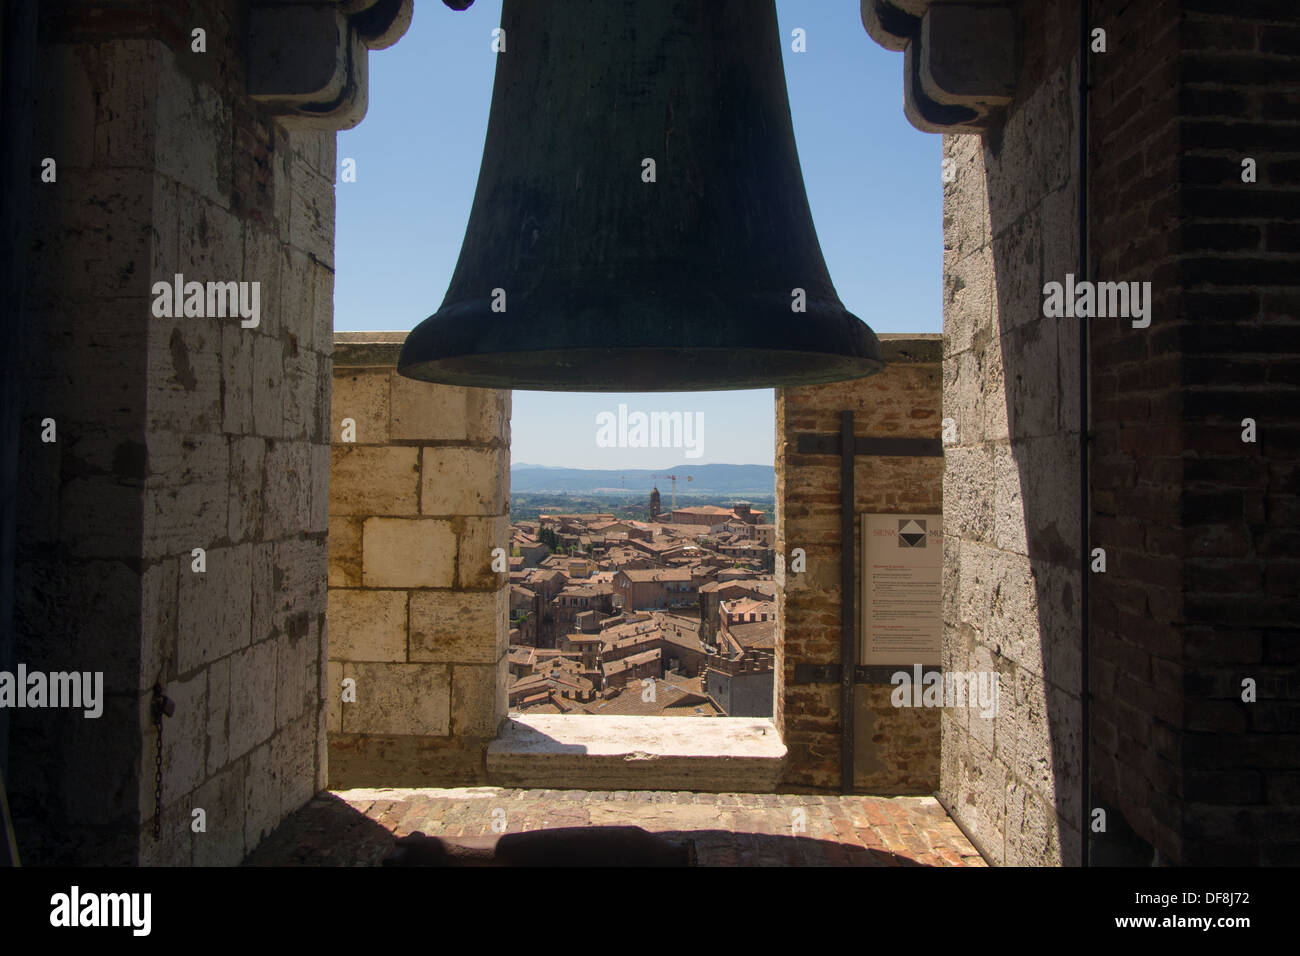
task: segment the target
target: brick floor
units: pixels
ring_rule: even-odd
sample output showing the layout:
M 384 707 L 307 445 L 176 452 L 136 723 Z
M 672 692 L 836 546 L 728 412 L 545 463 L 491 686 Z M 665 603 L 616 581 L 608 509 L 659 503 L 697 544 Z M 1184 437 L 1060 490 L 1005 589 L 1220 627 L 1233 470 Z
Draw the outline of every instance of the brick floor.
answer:
M 599 792 L 479 788 L 350 790 L 323 793 L 290 817 L 248 857 L 247 866 L 376 866 L 391 849 L 395 837 L 419 831 L 429 835 L 472 836 L 553 827 L 635 825 L 672 839 L 694 839 L 700 866 L 754 865 L 985 866 L 984 861 L 933 797 L 824 796 L 795 794 L 716 794 L 656 791 Z

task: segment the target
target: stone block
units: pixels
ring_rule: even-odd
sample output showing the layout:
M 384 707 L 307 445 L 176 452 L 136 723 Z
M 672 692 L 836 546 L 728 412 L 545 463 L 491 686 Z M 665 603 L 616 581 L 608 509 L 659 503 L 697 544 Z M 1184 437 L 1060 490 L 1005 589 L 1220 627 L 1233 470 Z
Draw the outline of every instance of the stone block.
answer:
M 323 696 L 326 703 L 327 731 L 333 733 L 341 733 L 343 728 L 342 717 L 344 706 L 354 706 L 350 704 L 345 705 L 342 700 L 343 663 L 336 661 L 329 661 L 324 672 L 326 676 L 323 691 Z
M 252 545 L 251 571 L 252 577 L 252 624 L 251 631 L 253 644 L 272 637 L 275 633 L 275 607 L 276 595 L 275 572 L 275 544 L 270 542 Z
M 274 222 L 278 240 L 283 244 L 289 244 L 291 236 L 292 179 L 291 175 L 292 157 L 290 149 L 279 149 L 271 158 L 273 170 L 274 202 Z
M 945 417 L 952 419 L 956 427 L 957 444 L 966 446 L 983 441 L 984 421 L 985 417 L 982 364 L 978 353 L 968 350 L 948 358 L 943 365 L 943 412 Z
M 1042 674 L 1040 619 L 1038 613 L 1038 583 L 1030 559 L 1019 554 L 991 549 L 986 555 L 978 590 L 986 602 L 984 638 L 982 643 L 1002 658 L 1038 675 Z
M 306 352 L 314 351 L 312 343 L 314 323 L 313 310 L 313 288 L 315 265 L 312 258 L 302 251 L 290 246 L 283 246 L 280 255 L 281 274 L 280 323 L 293 348 Z
M 452 667 L 452 698 L 451 702 L 452 732 L 457 735 L 490 738 L 496 736 L 497 730 L 507 713 L 507 700 L 506 677 L 508 670 L 503 659 L 499 664 L 476 666 L 459 664 Z
M 179 269 L 187 281 L 210 282 L 244 281 L 244 221 L 230 212 L 220 202 L 200 194 L 182 183 L 177 192 L 178 230 L 178 250 L 183 268 Z M 227 316 L 212 319 L 220 323 L 240 324 L 240 318 Z M 259 308 L 268 301 L 262 296 L 266 290 L 259 286 Z
M 192 859 L 192 834 L 190 826 L 190 799 L 186 796 L 164 802 L 161 817 L 160 838 L 155 840 L 152 835 L 152 826 L 154 818 L 154 807 L 151 774 L 148 801 L 141 804 L 143 811 L 141 825 L 142 834 L 147 830 L 148 836 L 139 838 L 139 866 L 190 866 Z M 88 768 L 82 767 L 83 772 L 88 772 Z
M 329 678 L 328 665 L 321 667 L 319 673 L 322 705 L 317 708 L 315 715 L 315 787 L 317 793 L 328 786 L 329 732 L 336 726 L 341 726 L 341 714 L 338 724 L 332 723 L 332 716 L 327 702 L 328 682 Z
M 310 468 L 309 503 L 309 520 L 305 529 L 309 534 L 328 533 L 329 523 L 330 467 L 331 454 L 329 445 L 321 443 L 313 443 L 309 446 Z
M 396 440 L 464 440 L 468 433 L 467 406 L 469 389 L 458 386 L 436 384 L 409 379 L 392 370 L 390 378 L 391 439 Z
M 1077 190 L 1072 176 L 1069 184 L 1046 194 L 1041 201 L 1042 214 L 1045 222 L 1053 224 L 1052 228 L 1042 234 L 1042 271 L 1046 281 L 1063 281 L 1064 274 L 1078 272 L 1078 230 L 1077 226 L 1078 208 Z M 1069 328 L 1073 327 L 1074 320 L 1066 320 Z M 1077 342 L 1077 334 L 1068 337 Z
M 222 402 L 222 427 L 225 432 L 240 435 L 248 434 L 254 431 L 253 410 L 253 388 L 254 342 L 256 337 L 237 323 L 226 323 L 221 326 L 222 346 L 221 372 L 223 385 Z
M 948 302 L 952 301 L 952 293 L 964 287 L 975 288 L 982 282 L 990 289 L 993 277 L 990 261 L 969 263 L 979 271 L 973 273 L 962 271 L 956 274 L 963 276 L 963 283 L 955 288 L 949 285 L 947 279 L 949 272 L 981 253 L 990 240 L 989 216 L 982 155 L 962 157 L 954 150 L 946 155 L 954 160 L 954 182 L 943 185 L 942 223 L 944 251 L 944 272 L 947 295 L 945 302 L 945 333 L 947 329 Z M 961 140 L 968 137 L 944 137 Z M 967 276 L 975 276 L 974 283 Z
M 330 588 L 328 595 L 328 619 L 330 623 L 329 659 L 341 661 L 380 661 L 397 662 L 407 660 L 407 608 L 408 592 L 387 590 L 352 590 Z M 437 658 L 411 658 L 429 660 Z
M 85 51 L 70 44 L 47 44 L 37 62 L 38 70 L 38 88 L 43 92 L 43 109 L 34 112 L 35 124 L 34 141 L 41 144 L 43 154 L 56 158 L 59 174 L 93 165 L 94 137 L 86 134 L 96 129 L 98 97 L 111 95 L 109 90 L 96 91 L 89 72 L 91 65 L 102 68 L 102 60 L 110 58 L 106 51 L 98 57 L 87 56 Z
M 967 540 L 992 541 L 994 528 L 993 497 L 995 484 L 993 447 L 988 446 L 950 447 L 945 451 L 945 465 L 943 479 L 943 504 L 945 532 Z
M 330 268 L 334 268 L 334 239 L 335 205 L 333 175 L 327 178 L 296 157 L 291 164 L 289 212 L 290 217 L 289 240 L 294 249 L 310 255 Z
M 465 436 L 470 442 L 481 443 L 502 442 L 508 447 L 510 438 L 511 391 L 502 389 L 465 388 L 466 426 Z
M 246 329 L 239 323 L 231 323 L 244 335 L 257 335 L 278 340 L 286 329 L 284 316 L 294 314 L 286 311 L 281 274 L 284 267 L 284 251 L 277 235 L 254 222 L 248 222 L 245 228 L 245 237 L 242 280 L 259 283 L 259 302 L 258 325 Z M 291 325 L 287 330 L 293 332 Z
M 331 441 L 330 426 L 330 407 L 332 388 L 332 360 L 329 355 L 314 352 L 317 367 L 311 438 L 312 443 L 328 446 Z
M 166 804 L 195 788 L 205 777 L 204 757 L 207 721 L 207 674 L 201 672 L 184 681 L 174 680 L 166 684 L 164 693 L 176 703 L 174 716 L 165 719 L 163 743 L 163 796 Z M 151 713 L 151 694 L 145 693 L 139 696 L 140 725 L 151 756 L 156 743 L 156 736 Z M 140 785 L 143 805 L 153 808 L 154 774 L 140 774 Z
M 316 354 L 302 345 L 294 342 L 286 351 L 284 358 L 282 394 L 284 405 L 284 437 L 296 440 L 311 440 L 315 430 L 318 362 Z
M 213 84 L 195 79 L 181 69 L 176 54 L 158 56 L 156 63 L 157 88 L 155 101 L 156 129 L 150 163 L 158 172 L 186 186 L 213 204 L 224 205 L 231 180 L 231 113 Z
M 307 531 L 311 522 L 311 497 L 312 483 L 310 446 L 304 441 L 275 441 L 267 443 L 265 478 L 262 491 L 263 534 L 265 538 L 275 538 Z
M 1043 286 L 1046 281 L 1064 281 L 1064 276 L 1043 275 L 1039 261 L 1040 243 L 1043 231 L 1040 217 L 1035 210 L 1021 219 L 996 225 L 992 241 L 995 287 L 995 334 L 1003 334 L 1023 325 L 1042 321 Z
M 493 571 L 491 553 L 494 548 L 501 547 L 509 554 L 508 517 L 504 516 L 489 518 L 468 517 L 456 519 L 453 523 L 459 529 L 458 542 L 457 586 L 464 589 L 492 589 L 505 586 L 509 575 Z
M 331 399 L 330 426 L 331 443 L 341 443 L 343 419 L 352 419 L 355 424 L 355 443 L 362 445 L 387 445 L 390 439 L 389 420 L 389 380 L 393 372 L 382 369 L 341 368 L 336 366 L 333 373 L 333 390 Z
M 420 448 L 399 446 L 375 447 L 334 443 L 330 448 L 329 513 L 333 515 L 360 515 L 367 516 L 396 515 L 416 515 L 420 513 Z
M 296 628 L 295 632 L 281 636 L 277 642 L 277 660 L 278 682 L 275 690 L 276 728 L 281 731 L 291 723 L 314 713 L 318 683 L 318 669 L 322 656 L 321 640 L 315 619 L 307 617 L 305 628 Z
M 490 592 L 416 591 L 410 594 L 410 661 L 426 661 L 495 664 L 505 652 L 508 642 L 509 591 L 505 588 Z
M 421 512 L 426 515 L 450 516 L 461 515 L 499 515 L 505 511 L 508 477 L 508 448 L 486 449 L 455 446 L 423 448 L 420 469 L 421 493 Z
M 999 444 L 992 446 L 993 474 L 993 485 L 991 501 L 993 513 L 993 544 L 1001 550 L 1021 555 L 1027 554 L 1025 501 L 1022 489 L 1022 481 L 1027 480 L 1025 463 L 1020 460 L 1024 457 L 1024 447 Z
M 180 194 L 183 187 L 167 177 L 154 176 L 152 191 L 152 238 L 150 281 L 172 281 L 177 273 L 183 274 L 188 265 L 180 254 Z M 140 165 L 148 167 L 151 163 L 145 162 Z
M 262 489 L 264 474 L 266 443 L 264 439 L 253 437 L 231 437 L 229 441 L 229 501 L 227 531 L 230 540 L 235 543 L 257 538 L 261 529 L 262 507 Z
M 439 519 L 421 519 L 370 517 L 365 520 L 363 532 L 363 584 L 367 587 L 419 588 L 432 587 L 448 588 L 454 586 L 457 539 L 450 522 Z
M 206 733 L 207 743 L 206 772 L 210 777 L 227 764 L 229 758 L 230 674 L 231 658 L 226 657 L 211 663 L 207 669 L 208 690 L 207 701 Z
M 182 673 L 248 646 L 251 638 L 251 599 L 252 585 L 251 546 L 243 545 L 235 547 L 211 549 L 205 554 L 206 572 L 192 571 L 192 561 L 182 554 L 179 573 L 177 667 Z
M 306 804 L 316 792 L 315 769 L 316 760 L 315 713 L 304 715 L 287 726 L 272 741 L 272 757 L 280 776 L 280 803 L 282 813 L 287 816 Z
M 356 679 L 357 703 L 343 704 L 343 732 L 353 734 L 447 735 L 450 730 L 450 675 L 446 666 L 437 664 L 377 663 L 348 663 L 343 664 L 343 676 Z
M 1025 515 L 1028 553 L 1037 560 L 1073 569 L 1079 566 L 1079 444 L 1077 434 L 1064 433 L 1044 436 L 1020 444 L 1019 453 L 1023 460 Z
M 276 641 L 262 641 L 234 655 L 231 661 L 230 689 L 229 750 L 232 759 L 242 756 L 254 747 L 267 741 L 275 729 L 276 679 Z
M 159 558 L 169 554 L 188 554 L 195 547 L 207 547 L 226 538 L 228 527 L 227 515 L 229 488 L 224 478 L 221 482 L 199 483 L 167 488 L 144 489 L 143 548 L 145 558 Z M 64 492 L 64 508 L 69 513 L 76 513 L 77 489 L 70 485 Z M 112 501 L 112 496 L 101 493 L 101 508 L 105 513 L 96 517 L 96 523 L 111 519 L 113 515 L 103 504 Z M 94 534 L 97 525 L 88 524 L 78 530 L 84 535 Z
M 172 557 L 166 557 L 144 569 L 141 576 L 141 593 L 140 600 L 141 654 L 136 686 L 137 690 L 146 690 L 152 687 L 161 674 L 168 672 L 177 652 L 178 618 L 178 576 L 182 567 L 189 573 L 189 562 Z
M 281 341 L 259 334 L 254 336 L 253 361 L 252 400 L 254 426 L 258 435 L 278 439 L 284 435 L 283 367 L 284 361 L 284 347 Z
M 335 272 L 321 262 L 314 262 L 312 272 L 312 347 L 314 351 L 327 357 L 331 355 L 333 350 L 334 314 L 333 303 Z
M 203 318 L 159 318 L 150 315 L 148 319 L 147 400 L 146 432 L 167 431 L 182 434 L 214 433 L 221 430 L 223 419 L 221 400 L 222 355 L 221 326 L 217 321 Z
M 1006 389 L 1004 357 L 1002 351 L 1005 340 L 992 336 L 979 351 L 982 388 L 983 413 L 982 432 L 979 437 L 986 441 L 1005 442 L 1010 439 L 1009 397 Z
M 282 818 L 280 777 L 281 769 L 275 762 L 271 744 L 268 742 L 259 747 L 249 756 L 245 781 L 245 848 L 249 853 L 267 836 L 273 831 Z
M 159 89 L 158 71 L 161 57 L 175 55 L 162 41 L 130 38 L 118 35 L 112 44 L 100 44 L 96 49 L 99 59 L 97 67 L 107 73 L 95 84 L 97 97 L 85 101 L 96 105 L 95 122 L 88 126 L 72 126 L 83 140 L 91 129 L 96 163 L 101 166 L 148 168 L 154 167 L 158 115 L 155 107 Z M 57 61 L 50 65 L 62 77 L 65 63 Z M 80 53 L 70 51 L 70 56 L 80 60 Z M 77 90 L 74 85 L 68 91 L 75 98 Z M 70 122 L 77 117 L 74 111 L 66 122 Z M 53 52 L 57 45 L 50 45 L 46 49 Z
M 193 793 L 190 809 L 201 808 L 205 811 L 206 832 L 192 834 L 194 866 L 238 866 L 244 858 L 245 818 L 245 768 L 242 763 L 230 766 L 208 780 Z
M 33 255 L 28 260 L 28 284 L 33 305 L 67 310 L 77 304 L 98 306 L 103 299 L 124 299 L 148 292 L 148 283 L 142 279 L 153 261 L 152 236 L 148 216 L 141 217 L 137 211 L 150 208 L 153 191 L 152 179 L 142 170 L 90 169 L 75 171 L 59 166 L 56 184 L 33 184 L 31 219 L 33 232 L 57 244 L 57 254 Z M 62 157 L 46 152 L 42 144 L 33 143 L 33 172 L 39 159 L 49 155 L 61 163 Z M 136 314 L 142 323 L 149 314 L 149 304 Z
M 327 558 L 325 542 L 312 538 L 298 538 L 279 541 L 275 545 L 273 570 L 274 588 L 272 594 L 272 626 L 274 631 L 297 634 L 304 633 L 308 622 L 318 620 L 326 614 L 326 576 Z
M 1007 395 L 1009 426 L 1012 440 L 1055 433 L 1058 428 L 1058 406 L 1064 397 L 1060 391 L 1058 364 L 1058 321 L 1053 319 L 1041 319 L 1036 322 L 1030 322 L 1003 336 L 1001 351 Z
M 330 516 L 328 527 L 329 554 L 328 577 L 328 587 L 333 588 L 343 587 L 347 588 L 360 587 L 362 583 L 362 538 L 363 518 Z

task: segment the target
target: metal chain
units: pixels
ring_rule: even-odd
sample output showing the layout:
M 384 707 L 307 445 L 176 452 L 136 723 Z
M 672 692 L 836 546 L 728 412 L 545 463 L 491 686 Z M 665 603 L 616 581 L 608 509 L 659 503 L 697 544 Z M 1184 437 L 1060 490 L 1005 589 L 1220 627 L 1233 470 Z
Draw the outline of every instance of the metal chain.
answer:
M 155 761 L 155 812 L 153 830 L 155 839 L 159 838 L 161 825 L 162 803 L 163 721 L 163 717 L 173 715 L 175 708 L 174 702 L 164 695 L 161 683 L 155 685 L 152 703 L 152 716 L 157 729 L 157 745 Z
M 153 834 L 156 840 L 160 835 L 162 804 L 162 769 L 163 739 L 162 712 L 161 707 L 155 706 L 154 712 L 157 729 L 157 744 L 155 766 L 155 816 L 153 826 Z

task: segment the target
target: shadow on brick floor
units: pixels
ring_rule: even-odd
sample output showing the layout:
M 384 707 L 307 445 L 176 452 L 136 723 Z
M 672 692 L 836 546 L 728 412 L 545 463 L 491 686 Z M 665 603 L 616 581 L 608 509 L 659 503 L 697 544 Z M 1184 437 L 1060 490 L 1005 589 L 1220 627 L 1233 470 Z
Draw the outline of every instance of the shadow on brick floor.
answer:
M 378 866 L 393 848 L 396 836 L 428 826 L 428 817 L 414 821 L 407 801 L 366 803 L 364 811 L 336 794 L 322 793 L 290 817 L 247 858 L 245 866 Z M 699 866 L 932 866 L 915 858 L 921 854 L 852 842 L 766 832 L 742 832 L 720 829 L 650 829 L 672 842 L 694 841 Z M 629 823 L 645 823 L 630 818 Z

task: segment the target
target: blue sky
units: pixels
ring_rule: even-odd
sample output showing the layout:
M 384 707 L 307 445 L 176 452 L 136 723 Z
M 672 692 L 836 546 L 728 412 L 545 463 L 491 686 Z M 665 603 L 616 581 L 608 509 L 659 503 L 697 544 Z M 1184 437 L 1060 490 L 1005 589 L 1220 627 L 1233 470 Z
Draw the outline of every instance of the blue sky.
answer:
M 495 66 L 490 33 L 500 20 L 501 0 L 478 0 L 467 12 L 455 13 L 438 0 L 418 0 L 411 28 L 396 46 L 369 55 L 369 112 L 359 127 L 338 135 L 338 158 L 356 160 L 356 182 L 337 182 L 335 328 L 340 331 L 409 330 L 440 307 L 460 250 L 482 156 Z M 876 46 L 861 25 L 857 0 L 777 0 L 788 92 L 801 167 L 823 254 L 842 302 L 877 332 L 939 332 L 941 327 L 940 274 L 942 259 L 940 137 L 912 129 L 902 112 L 902 55 Z M 593 393 L 513 392 L 512 461 L 589 468 L 666 468 L 708 463 L 773 464 L 775 403 L 772 389 L 705 393 Z M 621 402 L 629 411 L 703 413 L 702 454 L 686 458 L 685 449 L 599 447 L 596 443 L 598 414 L 617 411 Z M 807 52 L 791 52 L 791 30 L 805 30 Z

